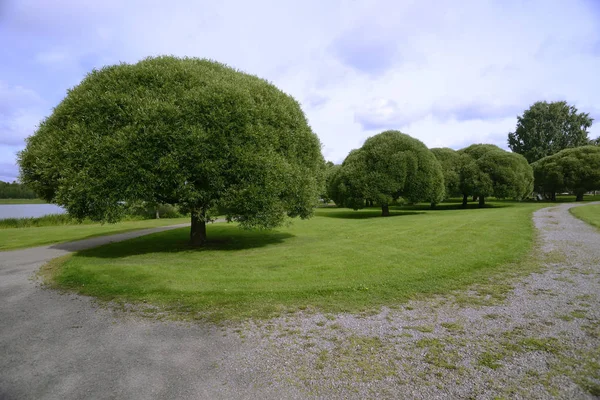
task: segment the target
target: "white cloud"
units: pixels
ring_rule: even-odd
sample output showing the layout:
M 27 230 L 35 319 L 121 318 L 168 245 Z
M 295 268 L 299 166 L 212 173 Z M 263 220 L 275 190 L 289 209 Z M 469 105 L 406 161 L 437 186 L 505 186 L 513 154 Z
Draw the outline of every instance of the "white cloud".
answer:
M 598 84 L 600 27 L 589 1 L 532 0 L 528 1 L 480 0 L 452 1 L 335 0 L 327 1 L 309 0 L 301 2 L 262 0 L 251 2 L 230 1 L 127 1 L 86 2 L 61 0 L 41 11 L 34 12 L 35 1 L 29 0 L 18 4 L 23 25 L 36 26 L 40 41 L 43 32 L 56 40 L 38 53 L 39 60 L 61 65 L 74 56 L 82 69 L 102 63 L 133 62 L 150 55 L 166 54 L 212 58 L 270 80 L 300 101 L 315 132 L 320 136 L 326 158 L 340 162 L 351 149 L 360 146 L 367 137 L 385 129 L 399 129 L 433 146 L 459 147 L 470 143 L 489 142 L 504 145 L 507 133 L 517 124 L 515 116 L 537 100 L 566 100 L 584 111 L 600 110 L 600 88 Z M 73 68 L 73 81 L 81 78 L 82 70 Z M 591 132 L 594 137 L 600 136 L 600 120 Z

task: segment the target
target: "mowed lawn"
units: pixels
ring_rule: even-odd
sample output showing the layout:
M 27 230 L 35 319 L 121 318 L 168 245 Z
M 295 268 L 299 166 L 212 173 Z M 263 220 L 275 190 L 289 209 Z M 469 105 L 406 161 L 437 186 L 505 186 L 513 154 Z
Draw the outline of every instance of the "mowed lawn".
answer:
M 16 228 L 4 228 L 0 229 L 0 251 L 12 250 L 16 249 L 39 246 L 84 239 L 97 236 L 121 233 L 141 229 L 185 223 L 189 222 L 189 218 L 177 218 L 175 219 L 162 219 L 126 221 L 114 224 L 101 224 L 97 223 L 89 224 L 65 225 L 51 226 Z
M 570 212 L 576 217 L 595 227 L 600 228 L 600 204 L 594 204 L 578 207 L 574 207 L 570 209 Z
M 545 205 L 528 203 L 503 203 L 502 207 L 464 210 L 406 211 L 393 210 L 393 217 L 379 218 L 380 210 L 317 209 L 315 218 L 306 221 L 295 220 L 291 226 L 275 231 L 244 232 L 232 224 L 215 224 L 208 227 L 209 245 L 201 250 L 188 247 L 188 228 L 155 234 L 80 252 L 49 264 L 45 272 L 54 285 L 106 300 L 149 303 L 199 318 L 215 320 L 273 316 L 282 312 L 316 308 L 322 311 L 360 311 L 387 304 L 396 304 L 420 294 L 441 293 L 474 283 L 487 281 L 495 273 L 518 267 L 516 263 L 529 252 L 534 241 L 531 213 Z

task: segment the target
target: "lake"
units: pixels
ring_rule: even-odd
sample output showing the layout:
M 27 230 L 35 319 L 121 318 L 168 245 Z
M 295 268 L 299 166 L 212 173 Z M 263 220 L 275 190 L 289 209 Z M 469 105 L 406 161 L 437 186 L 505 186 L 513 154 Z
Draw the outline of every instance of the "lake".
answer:
M 61 207 L 51 204 L 0 204 L 0 219 L 11 218 L 32 218 L 39 217 L 50 214 L 62 214 L 66 211 Z

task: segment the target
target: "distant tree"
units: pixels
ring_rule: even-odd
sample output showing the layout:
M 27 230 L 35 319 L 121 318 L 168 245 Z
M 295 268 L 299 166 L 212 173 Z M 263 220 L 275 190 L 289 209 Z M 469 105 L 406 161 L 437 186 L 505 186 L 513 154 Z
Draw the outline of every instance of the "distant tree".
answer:
M 579 113 L 576 107 L 570 106 L 564 101 L 548 103 L 544 101 L 535 103 L 519 117 L 515 131 L 508 134 L 508 145 L 513 152 L 521 154 L 531 163 L 567 148 L 582 146 L 589 144 L 588 129 L 592 126 L 593 120 L 588 113 Z
M 330 187 L 331 183 L 335 176 L 337 171 L 341 166 L 337 165 L 330 161 L 325 162 L 325 182 L 324 187 L 320 196 L 324 203 L 327 204 L 333 199 L 330 194 Z
M 595 139 L 591 139 L 590 141 L 590 145 L 600 146 L 600 137 L 599 137 Z
M 439 163 L 431 151 L 420 141 L 398 131 L 385 131 L 366 140 L 364 144 L 360 149 L 352 151 L 344 161 L 334 183 L 335 191 L 333 198 L 336 204 L 355 209 L 359 209 L 365 207 L 365 200 L 371 200 L 382 208 L 382 216 L 389 216 L 389 204 L 394 200 L 402 197 L 411 202 L 428 201 L 433 205 L 441 201 L 444 195 L 444 187 L 443 174 Z
M 458 196 L 462 194 L 460 186 L 461 155 L 453 149 L 447 148 L 432 148 L 431 151 L 440 163 L 442 168 L 445 185 L 445 194 L 446 198 L 453 196 Z
M 589 191 L 600 189 L 600 147 L 596 146 L 583 146 L 578 148 L 566 149 L 561 151 L 551 156 L 546 157 L 533 164 L 536 180 L 535 185 L 540 191 L 545 193 L 554 200 L 556 192 L 569 191 L 576 195 L 576 201 L 582 201 L 585 193 Z
M 480 144 L 475 144 L 459 151 L 463 158 L 461 160 L 460 185 L 463 195 L 463 205 L 466 205 L 466 200 L 469 195 L 478 196 L 480 208 L 485 205 L 485 198 L 491 196 L 502 199 L 509 198 L 520 200 L 528 196 L 533 189 L 533 172 L 531 167 L 523 156 L 505 151 L 494 145 Z
M 190 58 L 157 57 L 146 59 L 135 64 L 121 64 L 92 71 L 81 83 L 69 91 L 66 97 L 42 123 L 19 156 L 22 180 L 45 200 L 61 205 L 74 217 L 113 222 L 121 218 L 125 210 L 124 203 L 142 201 L 152 204 L 172 204 L 191 214 L 190 242 L 201 246 L 206 240 L 206 222 L 218 213 L 223 213 L 229 221 L 237 221 L 242 228 L 273 228 L 283 223 L 286 217 L 310 218 L 322 187 L 324 166 L 319 140 L 310 128 L 298 102 L 268 82 L 213 61 Z
M 0 199 L 31 199 L 36 198 L 36 194 L 30 189 L 21 183 L 15 181 L 11 183 L 7 182 L 0 181 Z

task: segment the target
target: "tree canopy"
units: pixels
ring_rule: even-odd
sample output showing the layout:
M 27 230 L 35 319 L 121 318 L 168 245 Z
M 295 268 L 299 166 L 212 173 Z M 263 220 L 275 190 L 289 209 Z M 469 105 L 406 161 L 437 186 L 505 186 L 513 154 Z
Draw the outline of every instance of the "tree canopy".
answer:
M 513 152 L 521 154 L 531 163 L 567 148 L 589 145 L 588 130 L 592 125 L 593 120 L 588 113 L 579 113 L 576 107 L 568 105 L 565 101 L 553 102 L 549 103 L 545 102 L 537 102 L 524 112 L 522 116 L 518 116 L 515 131 L 508 134 L 508 145 Z
M 466 198 L 471 195 L 479 198 L 479 205 L 484 206 L 486 197 L 491 196 L 498 198 L 510 198 L 518 200 L 523 199 L 533 191 L 533 172 L 531 167 L 523 156 L 503 150 L 496 146 L 488 144 L 475 144 L 459 151 L 463 158 L 459 164 L 460 172 L 460 189 L 463 195 L 463 204 L 466 205 Z
M 445 196 L 448 197 L 461 195 L 460 184 L 461 154 L 450 148 L 432 148 L 431 151 L 440 163 L 442 168 L 445 186 Z
M 553 155 L 540 159 L 532 165 L 535 173 L 535 185 L 538 190 L 554 200 L 557 192 L 568 191 L 573 192 L 576 196 L 576 201 L 581 201 L 586 192 L 594 190 L 600 190 L 600 147 L 592 145 L 563 150 Z
M 210 60 L 190 58 L 155 57 L 135 63 L 110 66 L 90 72 L 81 83 L 69 91 L 66 97 L 42 123 L 19 156 L 22 181 L 44 199 L 64 207 L 75 217 L 114 222 L 122 216 L 124 203 L 135 201 L 176 204 L 192 215 L 191 241 L 202 245 L 206 239 L 205 223 L 218 213 L 246 228 L 273 228 L 283 223 L 286 217 L 309 217 L 322 189 L 324 165 L 319 140 L 310 128 L 298 102 L 266 81 Z
M 440 202 L 444 195 L 444 184 L 441 166 L 431 151 L 420 141 L 398 131 L 385 131 L 366 140 L 364 144 L 360 149 L 354 150 L 347 156 L 330 186 L 331 196 L 338 205 L 357 209 L 364 208 L 366 200 L 370 200 L 382 207 L 382 215 L 389 215 L 389 205 L 392 201 L 401 197 L 406 199 L 410 202 L 428 201 L 434 204 Z

